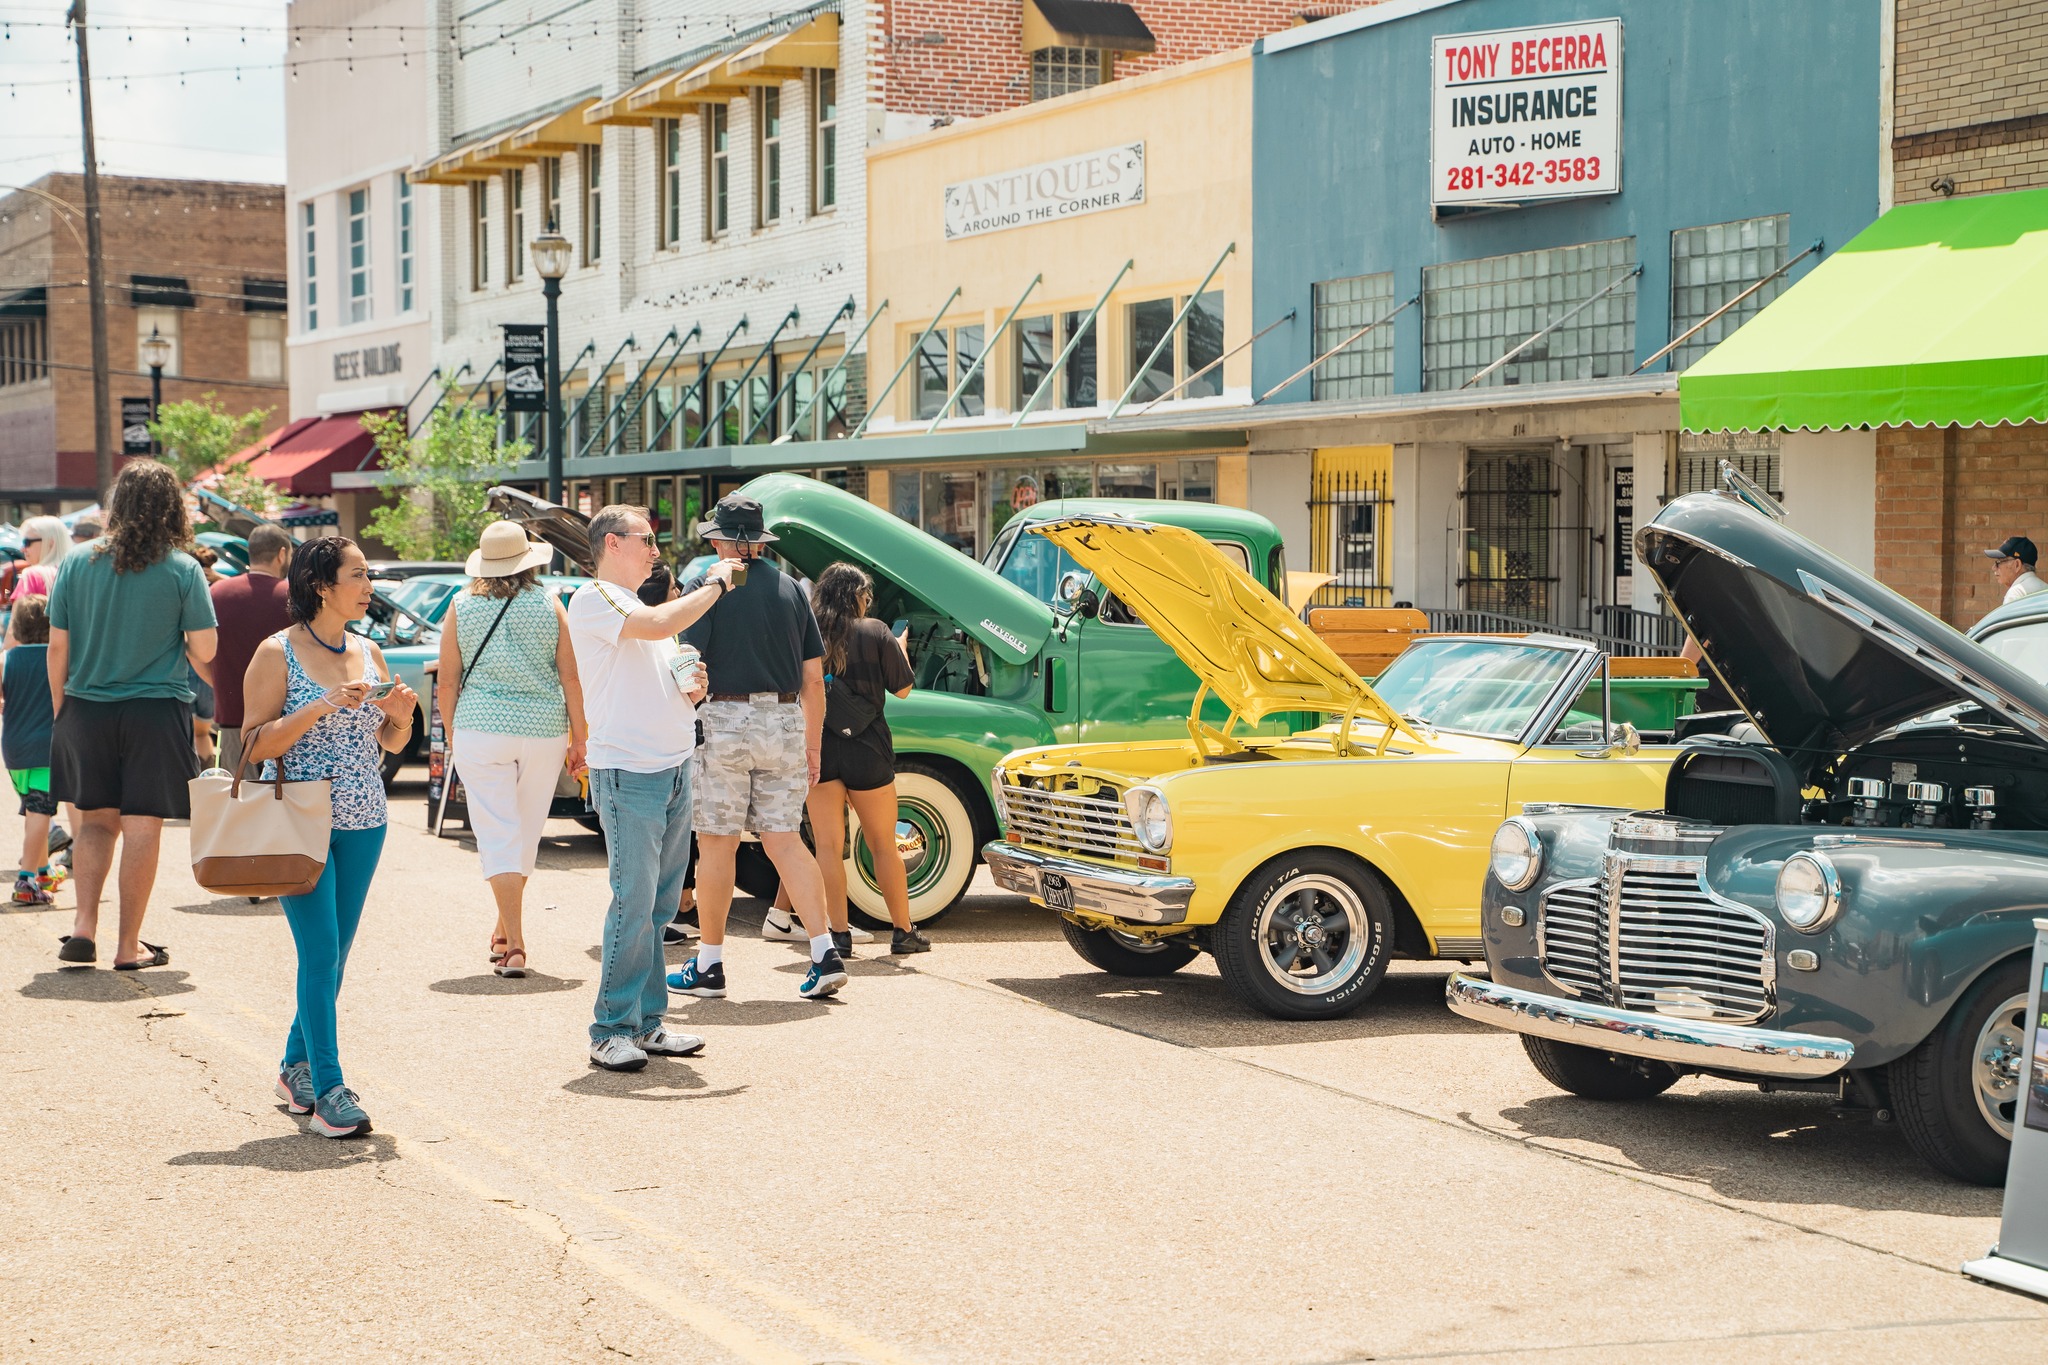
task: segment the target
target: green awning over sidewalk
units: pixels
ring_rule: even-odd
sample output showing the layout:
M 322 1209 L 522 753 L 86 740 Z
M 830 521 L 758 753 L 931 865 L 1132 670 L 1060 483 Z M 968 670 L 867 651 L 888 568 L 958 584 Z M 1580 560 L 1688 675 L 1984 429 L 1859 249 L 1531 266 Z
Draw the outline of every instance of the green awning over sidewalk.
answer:
M 1897 206 L 1839 250 L 1680 376 L 1681 420 L 1685 431 L 1972 425 L 2048 421 L 2048 189 Z

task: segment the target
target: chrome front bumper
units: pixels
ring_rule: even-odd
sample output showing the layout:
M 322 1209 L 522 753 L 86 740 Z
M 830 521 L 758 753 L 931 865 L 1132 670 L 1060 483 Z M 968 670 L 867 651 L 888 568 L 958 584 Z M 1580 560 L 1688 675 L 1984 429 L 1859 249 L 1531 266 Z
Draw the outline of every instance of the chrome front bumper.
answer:
M 1447 1006 L 1458 1015 L 1501 1028 L 1613 1053 L 1661 1061 L 1685 1069 L 1721 1070 L 1772 1078 L 1816 1078 L 1833 1074 L 1851 1063 L 1855 1044 L 1834 1038 L 1610 1008 L 1453 974 L 1446 985 Z
M 1074 910 L 1145 925 L 1166 925 L 1184 923 L 1195 886 L 1193 879 L 1132 871 L 1046 854 L 1005 842 L 990 842 L 982 852 L 997 885 L 1060 909 L 1055 899 L 1047 896 L 1044 880 L 1047 873 L 1064 880 Z

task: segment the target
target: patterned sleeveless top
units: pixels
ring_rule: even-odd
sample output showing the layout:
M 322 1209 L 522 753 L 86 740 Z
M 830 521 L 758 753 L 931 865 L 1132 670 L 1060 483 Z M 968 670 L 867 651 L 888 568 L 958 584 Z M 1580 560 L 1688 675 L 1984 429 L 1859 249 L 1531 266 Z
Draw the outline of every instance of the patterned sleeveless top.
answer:
M 509 600 L 478 596 L 465 591 L 458 594 L 452 608 L 465 673 L 457 704 L 453 728 L 516 736 L 550 738 L 568 734 L 568 716 L 556 660 L 560 626 L 551 589 L 537 585 Z M 502 610 L 504 618 L 490 633 Z
M 387 824 L 386 792 L 380 774 L 382 753 L 376 737 L 385 715 L 379 707 L 367 703 L 359 708 L 326 712 L 284 755 L 286 778 L 293 780 L 330 778 L 334 829 L 363 830 Z M 309 705 L 321 704 L 327 689 L 305 673 L 289 641 L 288 630 L 271 637 L 282 645 L 289 670 L 284 714 L 290 715 Z M 361 650 L 364 680 L 374 685 L 381 681 L 367 646 L 351 637 L 350 645 Z M 276 760 L 267 760 L 263 767 L 263 780 L 276 779 Z

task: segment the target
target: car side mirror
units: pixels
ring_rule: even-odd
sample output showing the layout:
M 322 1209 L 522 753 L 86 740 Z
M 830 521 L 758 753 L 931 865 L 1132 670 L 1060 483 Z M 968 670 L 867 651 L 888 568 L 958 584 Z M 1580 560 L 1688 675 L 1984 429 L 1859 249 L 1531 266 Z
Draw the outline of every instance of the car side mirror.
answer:
M 1600 734 L 1604 737 L 1605 748 L 1577 750 L 1579 758 L 1606 759 L 1635 755 L 1641 748 L 1640 735 L 1633 725 L 1625 722 L 1618 725 L 1613 720 L 1611 671 L 1609 657 L 1603 653 L 1600 660 L 1601 706 Z

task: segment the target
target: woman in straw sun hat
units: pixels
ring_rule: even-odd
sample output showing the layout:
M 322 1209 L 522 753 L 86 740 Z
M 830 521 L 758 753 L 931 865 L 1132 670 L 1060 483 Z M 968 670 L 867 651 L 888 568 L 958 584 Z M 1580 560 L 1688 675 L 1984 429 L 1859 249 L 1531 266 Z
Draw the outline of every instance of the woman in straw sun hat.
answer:
M 491 961 L 500 976 L 523 977 L 528 969 L 523 929 L 523 897 L 565 755 L 573 771 L 583 770 L 586 733 L 581 690 L 562 604 L 537 577 L 552 551 L 530 541 L 518 523 L 498 520 L 485 528 L 465 567 L 474 580 L 444 620 L 437 683 L 439 710 L 450 730 L 449 781 L 458 765 L 485 877 L 495 898 L 497 918 L 491 941 Z

